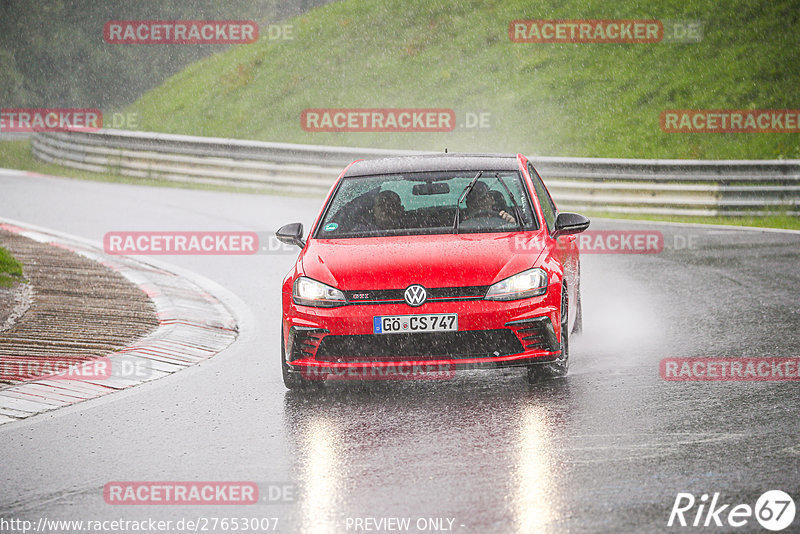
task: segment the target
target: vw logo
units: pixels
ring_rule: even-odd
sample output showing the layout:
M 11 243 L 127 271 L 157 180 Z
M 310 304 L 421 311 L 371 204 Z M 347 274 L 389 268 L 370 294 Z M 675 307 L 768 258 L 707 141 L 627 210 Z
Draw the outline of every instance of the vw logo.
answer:
M 405 291 L 404 296 L 405 301 L 408 305 L 416 307 L 422 305 L 426 301 L 427 297 L 427 293 L 425 288 L 420 285 L 417 284 L 409 286 Z

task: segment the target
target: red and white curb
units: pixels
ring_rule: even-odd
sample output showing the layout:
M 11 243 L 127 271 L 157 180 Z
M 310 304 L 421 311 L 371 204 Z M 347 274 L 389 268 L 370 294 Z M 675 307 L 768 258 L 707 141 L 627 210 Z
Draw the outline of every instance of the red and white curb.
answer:
M 49 378 L 35 379 L 0 389 L 0 425 L 101 396 L 163 377 L 212 357 L 233 343 L 238 334 L 237 321 L 233 314 L 230 294 L 220 286 L 205 278 L 149 259 L 106 255 L 102 249 L 90 241 L 27 224 L 0 218 L 0 228 L 40 242 L 61 247 L 98 262 L 120 273 L 147 294 L 155 304 L 159 324 L 155 331 L 131 345 L 105 356 L 114 368 L 115 362 L 126 366 L 147 369 L 146 373 L 96 378 Z M 90 361 L 80 365 L 92 365 Z

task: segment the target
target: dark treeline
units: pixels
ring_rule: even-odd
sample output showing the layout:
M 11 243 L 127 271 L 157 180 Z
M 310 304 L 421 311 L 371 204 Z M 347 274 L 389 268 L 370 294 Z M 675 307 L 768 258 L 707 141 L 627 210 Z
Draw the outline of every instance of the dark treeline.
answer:
M 132 45 L 106 44 L 103 38 L 103 25 L 110 20 L 207 20 L 252 20 L 264 26 L 330 2 L 332 0 L 171 0 L 167 2 L 135 0 L 0 0 L 0 107 L 94 107 L 106 109 L 124 106 L 194 61 L 224 49 L 228 45 Z

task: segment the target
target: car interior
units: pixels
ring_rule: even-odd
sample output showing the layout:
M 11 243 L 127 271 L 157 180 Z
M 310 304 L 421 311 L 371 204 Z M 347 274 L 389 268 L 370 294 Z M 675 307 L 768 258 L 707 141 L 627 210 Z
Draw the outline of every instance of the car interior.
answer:
M 345 204 L 327 219 L 325 223 L 335 223 L 336 230 L 319 237 L 342 237 L 346 235 L 367 235 L 375 233 L 386 235 L 407 233 L 410 229 L 418 233 L 442 233 L 443 229 L 449 231 L 455 226 L 456 204 L 460 190 L 451 192 L 447 182 L 430 181 L 414 184 L 410 191 L 401 191 L 400 198 L 404 209 L 391 228 L 381 227 L 376 220 L 373 210 L 377 196 L 383 192 L 397 190 L 396 183 L 388 182 L 375 187 L 357 196 Z M 458 230 L 467 232 L 482 231 L 510 231 L 519 227 L 518 223 L 505 220 L 498 215 L 501 210 L 513 215 L 514 211 L 509 205 L 507 194 L 496 184 L 483 183 L 487 194 L 491 198 L 490 203 L 493 209 L 471 210 L 463 201 L 459 206 Z M 443 198 L 432 205 L 426 199 L 434 196 L 439 197 L 447 194 L 447 201 Z

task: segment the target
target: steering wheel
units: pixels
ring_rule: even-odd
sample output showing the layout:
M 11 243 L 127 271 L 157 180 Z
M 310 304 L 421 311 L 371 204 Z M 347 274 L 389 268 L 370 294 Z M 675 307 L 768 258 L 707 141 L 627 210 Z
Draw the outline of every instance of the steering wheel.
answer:
M 509 223 L 497 213 L 492 210 L 481 210 L 467 218 L 466 217 L 459 227 L 465 229 L 498 229 Z
M 506 221 L 498 213 L 492 210 L 481 210 L 468 217 L 467 220 L 471 219 L 482 218 L 496 218 Z

